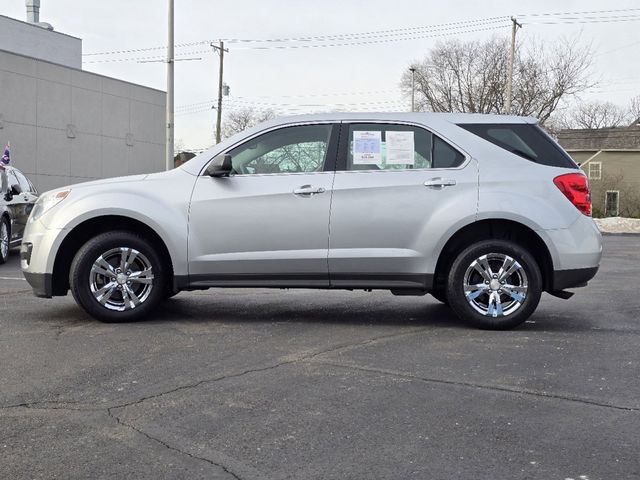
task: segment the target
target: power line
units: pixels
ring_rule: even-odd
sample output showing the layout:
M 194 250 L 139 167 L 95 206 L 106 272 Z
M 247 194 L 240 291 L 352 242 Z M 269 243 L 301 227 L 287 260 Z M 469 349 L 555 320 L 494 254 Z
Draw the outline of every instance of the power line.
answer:
M 332 47 L 355 46 L 370 45 L 412 40 L 416 40 L 430 38 L 452 35 L 458 35 L 470 33 L 495 30 L 507 27 L 510 24 L 503 20 L 503 23 L 490 26 L 483 28 L 479 28 L 464 30 L 454 29 L 447 31 L 425 35 L 415 35 L 393 38 L 376 40 L 356 41 L 350 41 L 330 43 L 312 44 L 274 45 L 262 46 L 240 47 L 234 50 L 270 50 L 293 49 L 334 48 Z
M 555 12 L 533 13 L 521 13 L 517 16 L 526 17 L 549 16 L 579 15 L 584 15 L 604 13 L 614 13 L 623 12 L 640 11 L 640 8 L 629 8 L 627 9 L 620 9 L 602 10 L 584 11 L 562 12 Z
M 504 28 L 510 24 L 506 23 L 499 25 L 493 25 L 485 28 L 481 28 L 466 30 L 452 30 L 426 35 L 410 36 L 395 38 L 354 42 L 342 42 L 325 44 L 299 45 L 277 45 L 244 47 L 236 48 L 233 50 L 271 50 L 294 49 L 321 48 L 329 48 L 347 46 L 358 46 L 379 44 L 403 41 L 414 40 L 469 33 L 494 30 Z M 84 64 L 125 62 L 132 62 L 160 60 L 165 57 L 158 55 L 156 56 L 130 57 L 111 59 L 85 61 Z M 211 53 L 207 50 L 184 52 L 174 58 L 178 59 L 185 56 Z
M 94 60 L 83 61 L 84 64 L 107 63 L 122 62 L 149 62 L 157 60 L 166 60 L 166 57 L 162 55 L 158 55 L 154 56 L 134 57 L 115 58 L 111 59 Z M 183 59 L 187 56 L 194 55 L 210 53 L 210 50 L 201 50 L 197 51 L 185 52 L 175 56 L 175 59 Z
M 332 40 L 357 39 L 375 37 L 375 38 L 402 35 L 409 35 L 413 32 L 445 30 L 457 29 L 486 24 L 502 22 L 509 19 L 505 16 L 498 16 L 472 20 L 428 25 L 366 32 L 334 34 L 303 37 L 253 39 L 227 39 L 226 42 L 237 43 L 276 43 L 299 42 L 312 42 Z
M 134 53 L 157 50 L 163 50 L 167 48 L 167 46 L 157 46 L 155 47 L 139 48 L 135 49 L 101 52 L 97 52 L 83 53 L 82 56 L 89 56 L 112 55 L 119 54 Z M 175 45 L 175 48 L 182 48 L 192 46 L 203 45 L 209 43 L 209 41 L 195 41 L 197 42 L 184 43 Z

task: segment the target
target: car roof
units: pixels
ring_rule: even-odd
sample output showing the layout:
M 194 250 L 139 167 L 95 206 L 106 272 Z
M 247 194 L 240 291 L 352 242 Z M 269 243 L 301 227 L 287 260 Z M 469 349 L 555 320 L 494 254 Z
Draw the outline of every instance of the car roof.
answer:
M 359 121 L 363 120 L 398 121 L 414 121 L 420 123 L 435 121 L 444 121 L 452 123 L 537 123 L 537 119 L 530 117 L 526 117 L 510 115 L 464 113 L 427 112 L 331 112 L 327 113 L 319 113 L 289 116 L 281 116 L 263 123 L 263 125 L 271 123 L 275 125 L 286 123 L 302 122 L 309 121 Z

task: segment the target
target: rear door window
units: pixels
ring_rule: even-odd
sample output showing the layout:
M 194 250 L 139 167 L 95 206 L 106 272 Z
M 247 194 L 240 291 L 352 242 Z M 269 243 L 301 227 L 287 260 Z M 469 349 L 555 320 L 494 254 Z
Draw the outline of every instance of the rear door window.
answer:
M 460 127 L 510 152 L 533 162 L 548 166 L 570 168 L 577 168 L 577 166 L 569 156 L 559 147 L 553 141 L 539 126 L 531 124 L 459 124 Z
M 416 126 L 395 124 L 375 124 L 349 124 L 346 161 L 346 170 L 395 170 L 445 168 L 452 168 L 460 166 L 464 161 L 464 155 L 444 141 L 429 131 Z

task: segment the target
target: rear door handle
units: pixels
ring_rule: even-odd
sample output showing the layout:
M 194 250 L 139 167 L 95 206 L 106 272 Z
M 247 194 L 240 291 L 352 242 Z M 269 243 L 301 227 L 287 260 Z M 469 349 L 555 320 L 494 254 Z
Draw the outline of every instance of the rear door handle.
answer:
M 326 191 L 325 188 L 321 187 L 316 187 L 309 185 L 304 185 L 302 186 L 294 189 L 293 192 L 294 195 L 310 195 L 323 193 Z
M 452 179 L 445 179 L 438 177 L 437 178 L 433 178 L 428 180 L 424 182 L 424 186 L 429 187 L 440 187 L 440 188 L 448 186 L 454 186 L 456 185 L 456 181 Z

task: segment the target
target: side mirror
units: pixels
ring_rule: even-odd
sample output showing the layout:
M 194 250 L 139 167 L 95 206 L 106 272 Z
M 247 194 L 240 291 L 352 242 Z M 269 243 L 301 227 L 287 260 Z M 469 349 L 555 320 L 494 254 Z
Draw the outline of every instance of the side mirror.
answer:
M 19 184 L 13 184 L 11 187 L 11 193 L 13 196 L 18 195 L 22 193 L 22 190 Z
M 225 154 L 222 156 L 216 157 L 207 168 L 206 172 L 209 176 L 214 177 L 228 177 L 233 170 L 232 163 L 232 158 L 230 154 Z

